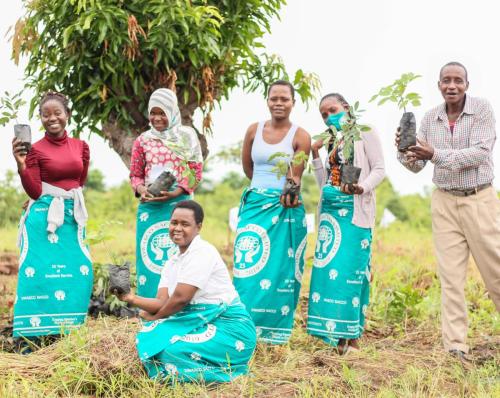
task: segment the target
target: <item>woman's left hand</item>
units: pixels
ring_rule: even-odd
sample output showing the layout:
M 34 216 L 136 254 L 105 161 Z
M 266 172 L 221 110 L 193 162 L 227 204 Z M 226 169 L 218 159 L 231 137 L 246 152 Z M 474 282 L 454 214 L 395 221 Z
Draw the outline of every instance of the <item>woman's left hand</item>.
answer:
M 299 196 L 295 195 L 294 199 L 292 201 L 290 194 L 285 194 L 287 195 L 281 195 L 280 198 L 280 202 L 283 207 L 288 208 L 295 208 L 301 205 L 303 203 L 299 200 Z
M 156 320 L 156 316 L 146 311 L 142 310 L 139 313 L 139 317 L 147 321 L 152 321 Z
M 169 200 L 173 197 L 171 192 L 165 191 L 160 191 L 161 196 L 158 197 L 154 197 L 147 199 L 147 202 L 164 202 Z
M 358 195 L 363 194 L 364 190 L 360 185 L 356 184 L 341 184 L 341 188 L 340 186 L 341 191 L 347 194 L 356 194 Z

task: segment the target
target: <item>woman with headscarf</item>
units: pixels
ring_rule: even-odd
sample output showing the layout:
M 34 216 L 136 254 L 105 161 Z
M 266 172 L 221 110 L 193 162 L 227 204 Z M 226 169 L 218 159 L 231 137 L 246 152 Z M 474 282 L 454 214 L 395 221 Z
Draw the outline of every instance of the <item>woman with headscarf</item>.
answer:
M 131 185 L 135 193 L 140 199 L 137 216 L 136 241 L 136 257 L 137 291 L 139 295 L 151 298 L 155 297 L 163 265 L 178 250 L 168 236 L 169 219 L 173 208 L 178 201 L 189 199 L 201 177 L 202 169 L 202 157 L 200 145 L 194 129 L 181 124 L 181 118 L 176 95 L 172 90 L 161 88 L 152 93 L 148 106 L 149 120 L 152 128 L 142 134 L 135 140 L 132 151 L 130 170 Z M 160 196 L 153 196 L 148 189 L 157 178 L 165 176 L 165 172 L 169 172 L 176 180 L 169 190 L 160 192 Z
M 312 145 L 313 165 L 317 181 L 321 188 L 319 227 L 311 280 L 307 327 L 308 333 L 317 337 L 334 346 L 338 346 L 340 354 L 359 349 L 358 340 L 363 333 L 369 294 L 372 230 L 375 224 L 375 189 L 382 181 L 385 174 L 383 153 L 378 133 L 372 128 L 368 131 L 361 130 L 359 140 L 348 142 L 344 139 L 342 128 L 347 117 L 351 117 L 348 103 L 341 94 L 333 93 L 325 96 L 320 100 L 319 109 L 326 126 L 335 126 L 336 135 L 331 137 L 328 143 L 328 157 L 324 166 L 319 156 L 319 150 L 324 144 L 323 140 L 319 140 Z M 350 185 L 341 183 L 342 168 L 347 164 L 362 168 L 358 183 Z M 346 159 L 344 145 L 353 145 L 352 158 Z
M 250 188 L 246 189 L 242 195 L 239 213 L 239 219 L 234 247 L 234 283 L 242 301 L 246 306 L 255 323 L 258 337 L 260 341 L 273 344 L 285 344 L 290 337 L 301 285 L 307 231 L 304 207 L 300 199 L 300 183 L 305 164 L 301 162 L 293 162 L 295 155 L 303 158 L 309 155 L 310 147 L 310 136 L 304 129 L 291 122 L 289 117 L 295 103 L 293 86 L 288 81 L 276 81 L 269 87 L 267 103 L 271 114 L 270 120 L 252 124 L 247 130 L 242 149 L 242 161 L 244 172 L 251 181 Z M 279 177 L 276 169 L 280 160 L 285 163 L 284 175 Z
M 69 101 L 62 93 L 48 92 L 41 99 L 39 107 L 40 118 L 45 131 L 44 137 L 34 144 L 28 153 L 25 143 L 16 138 L 13 142 L 13 152 L 24 189 L 30 198 L 28 205 L 20 221 L 18 244 L 21 250 L 16 298 L 14 308 L 13 336 L 26 336 L 56 335 L 79 326 L 86 318 L 93 282 L 92 265 L 88 248 L 84 243 L 87 215 L 82 190 L 87 177 L 90 155 L 88 146 L 84 141 L 68 136 L 66 128 L 70 115 Z

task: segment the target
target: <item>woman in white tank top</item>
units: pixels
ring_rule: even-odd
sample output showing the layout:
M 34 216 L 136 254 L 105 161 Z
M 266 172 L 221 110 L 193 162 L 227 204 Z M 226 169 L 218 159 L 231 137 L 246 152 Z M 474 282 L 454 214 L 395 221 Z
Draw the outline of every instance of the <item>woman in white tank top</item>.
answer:
M 293 85 L 285 81 L 276 81 L 269 87 L 267 103 L 271 114 L 271 120 L 253 124 L 248 128 L 244 141 L 242 153 L 242 161 L 244 172 L 251 181 L 251 186 L 242 194 L 237 232 L 234 249 L 234 283 L 242 301 L 246 306 L 255 323 L 259 340 L 274 344 L 282 344 L 287 342 L 290 336 L 293 324 L 293 318 L 299 295 L 306 242 L 306 232 L 305 211 L 298 195 L 282 194 L 287 177 L 300 188 L 301 177 L 304 169 L 304 164 L 293 166 L 288 170 L 288 175 L 279 178 L 273 169 L 279 159 L 269 160 L 271 155 L 281 152 L 289 156 L 288 161 L 296 154 L 302 152 L 309 156 L 311 142 L 309 134 L 303 129 L 293 124 L 289 117 L 295 102 Z

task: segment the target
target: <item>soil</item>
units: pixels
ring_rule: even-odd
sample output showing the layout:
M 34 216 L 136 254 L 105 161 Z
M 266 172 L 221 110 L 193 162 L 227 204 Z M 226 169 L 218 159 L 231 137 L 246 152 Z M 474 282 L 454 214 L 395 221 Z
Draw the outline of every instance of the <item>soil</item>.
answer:
M 354 184 L 358 183 L 360 174 L 361 172 L 361 168 L 350 165 L 343 165 L 341 171 L 341 182 L 344 184 Z
M 416 122 L 415 115 L 411 112 L 405 112 L 402 117 L 400 123 L 400 141 L 398 145 L 398 150 L 403 151 L 407 150 L 411 146 L 416 145 Z
M 4 252 L 0 254 L 0 274 L 11 275 L 17 274 L 18 272 L 18 254 L 16 253 Z
M 126 262 L 125 264 L 121 265 L 116 265 L 112 264 L 108 266 L 109 274 L 109 291 L 114 294 L 124 294 L 129 293 L 131 289 L 130 282 L 130 263 Z
M 149 193 L 156 197 L 162 196 L 161 191 L 168 191 L 172 186 L 176 180 L 174 175 L 168 171 L 163 171 L 156 179 L 147 189 Z
M 300 185 L 296 184 L 294 180 L 290 178 L 286 178 L 286 182 L 282 192 L 282 196 L 283 196 L 289 195 L 291 204 L 300 193 Z
M 22 141 L 28 153 L 31 148 L 31 130 L 29 125 L 23 124 L 18 124 L 14 125 L 14 135 Z

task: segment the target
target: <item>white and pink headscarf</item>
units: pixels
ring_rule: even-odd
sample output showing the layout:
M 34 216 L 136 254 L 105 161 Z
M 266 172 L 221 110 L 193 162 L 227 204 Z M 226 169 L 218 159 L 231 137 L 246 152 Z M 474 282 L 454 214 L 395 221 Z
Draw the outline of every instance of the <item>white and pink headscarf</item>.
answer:
M 143 133 L 143 136 L 148 139 L 159 139 L 168 147 L 173 150 L 176 154 L 187 161 L 198 162 L 203 162 L 200 144 L 196 133 L 192 127 L 181 125 L 181 116 L 176 95 L 171 89 L 161 88 L 154 91 L 149 99 L 148 108 L 148 113 L 150 113 L 152 108 L 157 107 L 164 111 L 168 119 L 169 124 L 166 130 L 160 131 L 153 128 Z

